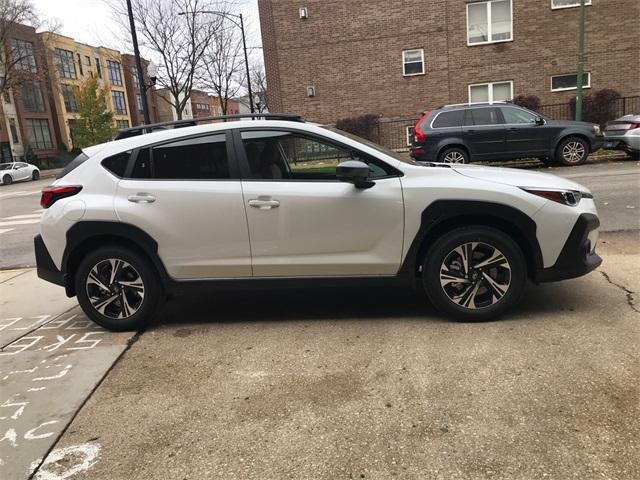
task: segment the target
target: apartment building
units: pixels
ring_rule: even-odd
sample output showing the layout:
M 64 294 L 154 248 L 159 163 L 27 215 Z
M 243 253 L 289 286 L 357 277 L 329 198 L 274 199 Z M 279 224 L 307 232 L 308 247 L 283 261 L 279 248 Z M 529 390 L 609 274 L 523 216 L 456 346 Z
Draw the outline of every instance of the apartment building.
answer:
M 88 78 L 97 78 L 99 85 L 107 90 L 108 107 L 114 114 L 114 118 L 117 128 L 126 128 L 132 125 L 123 72 L 121 55 L 118 51 L 103 47 L 96 47 L 77 42 L 72 38 L 49 32 L 38 34 L 45 48 L 51 88 L 51 103 L 57 115 L 57 133 L 66 149 L 70 151 L 73 147 L 73 126 L 79 117 L 76 92 Z
M 10 29 L 10 37 L 6 46 L 13 67 L 11 73 L 15 86 L 9 89 L 0 101 L 0 161 L 4 162 L 23 159 L 31 154 L 42 158 L 53 156 L 57 151 L 58 145 L 54 131 L 54 114 L 49 103 L 50 89 L 48 79 L 48 70 L 43 46 L 33 27 L 13 24 Z
M 332 122 L 342 117 L 373 113 L 388 118 L 414 117 L 423 110 L 449 103 L 508 100 L 519 94 L 537 95 L 543 104 L 563 103 L 575 96 L 579 0 L 432 0 L 423 3 L 380 0 L 357 2 L 337 0 L 259 0 L 259 8 L 268 86 L 268 103 L 272 111 L 295 112 L 313 121 Z M 586 36 L 585 93 L 605 88 L 615 89 L 623 96 L 640 96 L 640 57 L 636 40 L 640 37 L 640 0 L 586 0 Z
M 142 104 L 142 95 L 146 95 L 149 109 L 150 122 L 154 123 L 158 122 L 157 106 L 153 87 L 155 83 L 155 79 L 150 75 L 149 71 L 150 61 L 141 58 L 144 75 L 144 86 L 140 85 L 136 67 L 135 56 L 130 54 L 122 54 L 122 64 L 128 104 L 130 108 L 131 126 L 138 126 L 144 124 L 144 118 Z

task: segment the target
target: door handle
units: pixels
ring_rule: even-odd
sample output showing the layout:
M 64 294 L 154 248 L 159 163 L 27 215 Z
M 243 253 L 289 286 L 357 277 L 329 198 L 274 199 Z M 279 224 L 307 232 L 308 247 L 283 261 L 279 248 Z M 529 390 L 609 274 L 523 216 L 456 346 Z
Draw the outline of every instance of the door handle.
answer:
M 136 203 L 153 203 L 156 199 L 154 196 L 147 193 L 141 192 L 138 193 L 134 195 L 130 195 L 127 197 L 129 202 Z
M 248 204 L 252 207 L 257 208 L 261 210 L 268 210 L 279 207 L 280 203 L 279 201 L 271 199 L 270 197 L 261 197 L 257 199 L 253 199 L 249 200 Z

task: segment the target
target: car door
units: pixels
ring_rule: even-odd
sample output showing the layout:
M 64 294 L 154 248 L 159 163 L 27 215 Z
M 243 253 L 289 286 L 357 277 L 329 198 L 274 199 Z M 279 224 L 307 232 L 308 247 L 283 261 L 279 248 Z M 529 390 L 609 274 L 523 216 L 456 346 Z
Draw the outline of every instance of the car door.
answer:
M 545 154 L 549 151 L 550 139 L 549 130 L 546 123 L 542 124 L 537 123 L 538 116 L 532 112 L 516 107 L 507 106 L 499 108 L 505 124 L 505 149 L 508 154 L 513 157 L 523 157 Z
M 156 240 L 161 258 L 169 274 L 176 279 L 230 278 L 251 276 L 250 250 L 246 218 L 240 182 L 235 161 L 224 132 L 202 136 L 186 138 L 158 144 L 139 150 L 123 179 L 119 181 L 115 201 L 115 210 L 120 220 L 139 227 Z
M 14 180 L 24 180 L 30 178 L 30 173 L 31 175 L 30 169 L 27 163 L 19 162 L 14 165 Z
M 300 131 L 281 129 L 248 129 L 235 134 L 243 176 L 242 185 L 251 243 L 253 275 L 257 277 L 344 276 L 395 275 L 400 267 L 403 237 L 403 201 L 399 172 L 384 162 L 323 138 Z M 340 161 L 358 159 L 369 164 L 370 176 L 376 183 L 370 188 L 356 188 L 353 184 L 336 180 L 336 167 Z
M 463 129 L 463 135 L 467 144 L 470 148 L 473 159 L 477 160 L 499 158 L 503 158 L 505 154 L 505 128 L 496 108 L 494 107 L 479 107 L 467 109 Z

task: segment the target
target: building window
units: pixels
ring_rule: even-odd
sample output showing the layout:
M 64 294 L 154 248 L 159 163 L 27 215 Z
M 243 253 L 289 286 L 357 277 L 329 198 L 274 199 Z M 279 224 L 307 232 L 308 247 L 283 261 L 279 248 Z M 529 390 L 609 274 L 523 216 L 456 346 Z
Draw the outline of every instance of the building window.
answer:
M 36 60 L 34 55 L 33 44 L 32 42 L 15 39 L 11 39 L 11 55 L 15 63 L 15 68 L 21 70 L 28 70 L 35 73 L 37 70 Z
M 414 49 L 412 50 L 405 50 L 402 52 L 403 68 L 403 76 L 421 75 L 425 73 L 424 56 L 424 49 Z
M 411 146 L 414 138 L 414 127 L 413 125 L 411 126 L 406 126 L 405 128 L 406 144 L 407 146 Z
M 86 56 L 84 57 L 85 59 L 85 65 L 87 66 L 91 66 L 91 60 L 90 56 Z
M 511 0 L 490 0 L 490 1 L 467 3 L 467 39 L 468 45 L 473 45 L 507 41 L 512 40 L 512 4 Z
M 493 82 L 469 85 L 469 103 L 479 103 L 503 101 L 507 101 L 513 98 L 513 81 L 504 81 L 502 82 Z
M 136 106 L 138 111 L 141 112 L 143 111 L 142 98 L 141 94 L 137 92 L 136 97 Z
M 127 120 L 116 120 L 116 126 L 118 130 L 123 129 L 129 128 L 129 121 Z
M 29 143 L 34 149 L 52 149 L 53 147 L 48 122 L 46 119 L 26 119 L 26 132 Z
M 555 92 L 560 91 L 575 90 L 577 87 L 577 74 L 564 74 L 564 75 L 551 76 L 551 91 Z M 590 88 L 590 72 L 583 72 L 583 88 Z
M 100 60 L 97 56 L 95 59 L 96 70 L 99 78 L 102 78 L 102 74 Z
M 13 144 L 19 144 L 20 142 L 18 133 L 17 128 L 16 119 L 10 116 L 9 121 L 9 130 L 11 134 L 11 139 Z
M 77 103 L 73 86 L 62 84 L 62 91 L 64 102 L 65 108 L 68 113 L 74 113 L 78 111 Z
M 196 103 L 196 112 L 199 113 L 209 113 L 209 111 L 210 109 L 208 104 L 202 103 Z
M 76 74 L 74 61 L 72 52 L 57 48 L 55 50 L 55 55 L 57 60 L 58 72 L 60 78 L 77 79 Z
M 551 9 L 558 9 L 576 7 L 580 6 L 580 0 L 551 0 Z M 592 0 L 585 0 L 585 5 L 592 5 Z
M 137 90 L 140 90 L 140 84 L 138 76 L 137 71 L 134 70 L 132 74 L 132 78 L 134 86 Z
M 126 115 L 127 112 L 124 92 L 118 91 L 112 91 L 112 97 L 114 108 L 115 113 L 119 115 Z
M 122 86 L 122 81 L 120 68 L 120 64 L 116 61 L 108 60 L 107 63 L 108 75 L 110 83 L 117 86 Z
M 25 112 L 44 112 L 44 102 L 40 84 L 40 82 L 34 81 L 23 81 L 21 90 L 22 94 L 22 101 Z

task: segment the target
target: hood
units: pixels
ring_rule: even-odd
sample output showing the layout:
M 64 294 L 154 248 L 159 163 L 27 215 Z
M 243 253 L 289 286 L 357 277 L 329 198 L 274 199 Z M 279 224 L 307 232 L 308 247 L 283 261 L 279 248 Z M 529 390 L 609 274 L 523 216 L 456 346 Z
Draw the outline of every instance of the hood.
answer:
M 517 169 L 470 165 L 452 164 L 451 168 L 458 173 L 465 176 L 491 182 L 519 187 L 530 187 L 556 189 L 577 190 L 590 193 L 587 188 L 573 181 L 557 176 L 549 174 Z
M 570 120 L 561 120 L 549 119 L 545 118 L 546 122 L 551 125 L 560 125 L 566 127 L 578 127 L 587 128 L 591 129 L 595 124 L 591 122 L 580 121 Z

